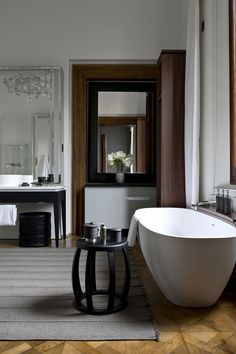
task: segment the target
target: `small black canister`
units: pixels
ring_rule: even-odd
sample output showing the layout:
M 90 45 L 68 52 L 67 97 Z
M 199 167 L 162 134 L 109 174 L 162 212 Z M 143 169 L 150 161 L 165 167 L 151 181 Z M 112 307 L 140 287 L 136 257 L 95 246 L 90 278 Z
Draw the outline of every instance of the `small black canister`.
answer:
M 98 227 L 96 223 L 92 222 L 88 223 L 85 223 L 83 229 L 84 233 L 84 237 L 86 240 L 87 241 L 96 242 L 96 241 L 98 237 Z
M 48 174 L 47 182 L 52 183 L 54 182 L 54 175 L 52 174 Z
M 110 228 L 108 232 L 108 234 L 110 242 L 121 242 L 122 240 L 122 229 L 120 228 Z

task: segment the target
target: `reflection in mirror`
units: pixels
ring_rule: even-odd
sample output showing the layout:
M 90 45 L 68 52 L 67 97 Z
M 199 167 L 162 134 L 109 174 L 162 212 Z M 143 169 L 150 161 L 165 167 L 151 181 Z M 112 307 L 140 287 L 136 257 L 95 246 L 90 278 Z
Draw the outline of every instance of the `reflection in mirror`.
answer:
M 53 171 L 54 162 L 53 149 L 53 137 L 52 120 L 49 114 L 38 114 L 33 116 L 33 156 L 36 158 L 33 158 L 33 172 L 36 177 L 42 176 L 47 176 L 50 171 Z
M 133 143 L 131 143 L 132 139 L 132 132 L 134 127 L 128 124 L 128 122 L 123 124 L 118 125 L 116 118 L 112 117 L 111 123 L 104 123 L 104 117 L 99 117 L 100 137 L 99 141 L 100 147 L 100 154 L 98 154 L 98 172 L 109 173 L 113 173 L 115 169 L 108 164 L 107 156 L 113 152 L 122 151 L 128 154 L 129 152 L 133 156 L 135 155 L 135 151 L 133 151 Z M 125 172 L 133 172 L 133 168 L 135 161 L 129 167 L 125 167 Z
M 131 154 L 133 158 L 133 162 L 130 166 L 125 168 L 126 177 L 131 180 L 133 175 L 141 181 L 154 181 L 155 169 L 155 128 L 156 118 L 155 114 L 156 96 L 156 84 L 149 82 L 90 82 L 89 87 L 89 113 L 88 117 L 89 123 L 89 181 L 112 181 L 109 175 L 117 172 L 108 163 L 107 156 L 113 152 L 122 151 L 127 154 Z
M 49 173 L 55 174 L 55 180 L 59 180 L 60 170 L 60 151 L 61 123 L 61 67 L 0 67 L 0 174 L 9 174 L 32 175 L 35 180 L 39 176 L 43 176 L 47 177 Z
M 6 146 L 6 174 L 31 174 L 29 170 L 29 173 L 27 168 L 29 165 L 29 145 L 27 144 L 9 144 L 7 145 Z
M 100 138 L 98 141 L 100 154 L 98 154 L 98 172 L 114 172 L 107 162 L 107 155 L 113 152 L 122 151 L 133 156 L 133 162 L 130 167 L 127 167 L 125 172 L 138 173 L 147 173 L 147 158 L 146 139 L 149 116 L 148 118 L 147 98 L 149 94 L 146 92 L 98 92 L 98 121 L 100 133 Z

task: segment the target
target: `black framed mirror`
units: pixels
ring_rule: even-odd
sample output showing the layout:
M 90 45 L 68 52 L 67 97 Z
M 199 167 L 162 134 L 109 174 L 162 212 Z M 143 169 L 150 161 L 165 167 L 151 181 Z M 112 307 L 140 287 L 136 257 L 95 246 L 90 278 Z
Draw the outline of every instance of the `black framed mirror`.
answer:
M 156 131 L 157 111 L 156 106 L 157 86 L 156 82 L 150 81 L 97 81 L 89 80 L 87 83 L 87 95 L 88 99 L 87 104 L 87 138 L 88 144 L 87 155 L 87 183 L 115 183 L 115 170 L 108 164 L 108 155 L 120 151 L 132 156 L 132 164 L 125 168 L 125 183 L 129 184 L 136 183 L 155 184 L 156 180 Z

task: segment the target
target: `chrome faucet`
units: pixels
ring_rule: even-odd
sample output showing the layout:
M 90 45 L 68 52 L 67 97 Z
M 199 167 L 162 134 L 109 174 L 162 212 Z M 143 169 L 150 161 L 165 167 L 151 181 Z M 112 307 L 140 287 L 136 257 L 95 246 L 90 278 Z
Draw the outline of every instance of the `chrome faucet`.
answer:
M 198 210 L 198 207 L 203 206 L 215 205 L 216 203 L 216 201 L 214 200 L 210 201 L 203 201 L 199 202 L 196 204 L 192 205 L 192 207 L 194 210 Z

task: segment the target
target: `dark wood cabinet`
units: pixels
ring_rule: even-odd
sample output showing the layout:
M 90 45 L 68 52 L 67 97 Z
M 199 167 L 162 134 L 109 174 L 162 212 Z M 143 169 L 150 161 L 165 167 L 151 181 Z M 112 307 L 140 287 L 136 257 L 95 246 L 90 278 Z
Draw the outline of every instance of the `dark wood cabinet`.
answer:
M 160 206 L 185 207 L 185 177 L 184 154 L 184 117 L 185 75 L 185 51 L 162 51 L 158 63 L 160 68 L 161 78 L 158 95 L 158 108 L 159 120 L 157 129 L 160 131 L 158 135 L 160 138 L 157 147 L 158 164 L 157 165 L 157 197 Z

